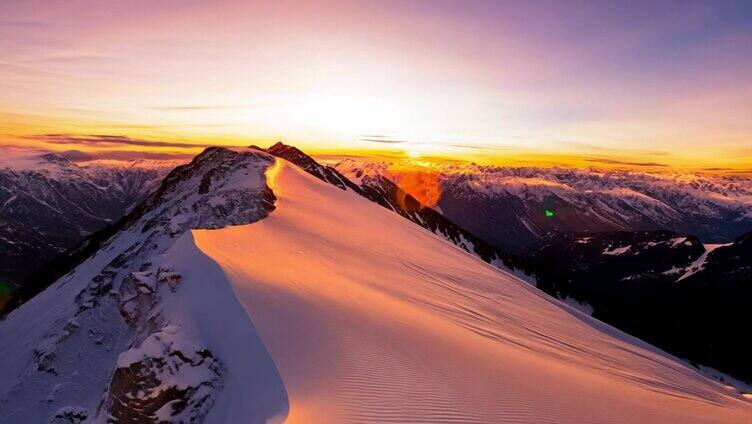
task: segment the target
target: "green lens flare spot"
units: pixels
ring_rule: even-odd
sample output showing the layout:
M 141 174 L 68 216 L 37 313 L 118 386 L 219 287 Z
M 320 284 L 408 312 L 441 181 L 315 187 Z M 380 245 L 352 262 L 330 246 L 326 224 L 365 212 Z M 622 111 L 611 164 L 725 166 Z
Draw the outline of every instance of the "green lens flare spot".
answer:
M 546 217 L 553 217 L 555 215 L 553 211 L 548 209 L 546 209 L 544 213 Z

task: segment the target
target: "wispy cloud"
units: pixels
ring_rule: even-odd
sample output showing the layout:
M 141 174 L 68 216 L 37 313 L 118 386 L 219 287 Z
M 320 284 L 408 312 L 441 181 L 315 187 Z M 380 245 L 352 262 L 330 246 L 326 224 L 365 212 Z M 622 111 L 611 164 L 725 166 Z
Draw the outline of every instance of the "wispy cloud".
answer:
M 36 76 L 40 77 L 57 78 L 70 78 L 71 76 L 64 73 L 51 71 L 14 63 L 0 63 L 0 71 L 7 72 L 12 75 Z
M 110 150 L 106 151 L 89 152 L 85 152 L 78 150 L 65 150 L 67 151 L 57 152 L 61 155 L 74 162 L 83 162 L 103 159 L 120 160 L 124 161 L 129 160 L 143 159 L 156 160 L 188 160 L 195 156 L 191 154 L 173 153 L 167 153 L 140 151 L 114 151 Z
M 394 139 L 384 135 L 362 135 L 358 137 L 359 140 L 364 141 L 376 143 L 393 144 L 399 144 L 408 143 L 407 140 Z
M 36 64 L 59 63 L 75 63 L 100 62 L 112 60 L 113 56 L 89 53 L 59 53 L 57 54 L 47 55 L 23 60 L 22 63 Z
M 80 145 L 102 147 L 133 146 L 145 147 L 178 148 L 202 148 L 214 146 L 213 144 L 205 144 L 184 142 L 164 141 L 157 141 L 133 138 L 127 136 L 117 135 L 96 134 L 86 135 L 58 134 L 39 134 L 25 137 L 26 138 L 49 143 L 71 145 Z M 224 146 L 227 147 L 243 147 L 241 146 Z
M 34 157 L 43 155 L 49 153 L 56 153 L 74 162 L 84 162 L 103 159 L 110 160 L 126 161 L 142 159 L 153 160 L 187 161 L 193 158 L 196 154 L 188 153 L 158 152 L 147 151 L 99 150 L 89 152 L 74 149 L 64 150 L 53 150 L 6 143 L 0 144 L 0 162 L 4 159 L 23 157 Z
M 0 20 L 0 27 L 41 27 L 45 24 L 41 21 L 21 20 Z
M 146 110 L 158 111 L 177 112 L 204 111 L 238 110 L 247 109 L 271 108 L 281 106 L 280 102 L 266 101 L 257 101 L 259 102 L 254 102 L 239 104 L 167 104 L 145 107 Z
M 584 160 L 587 162 L 599 163 L 602 164 L 623 165 L 643 167 L 666 167 L 669 165 L 660 163 L 647 161 L 649 162 L 627 161 L 614 159 L 602 158 L 585 158 Z
M 176 112 L 189 111 L 200 111 L 223 110 L 230 110 L 244 108 L 243 106 L 221 105 L 177 105 L 175 106 L 166 106 L 152 107 L 148 108 L 149 110 L 162 111 L 172 111 Z
M 512 149 L 507 146 L 493 146 L 483 145 L 463 144 L 459 143 L 457 144 L 450 144 L 447 146 L 466 149 L 485 151 L 506 151 Z
M 582 153 L 589 152 L 597 155 L 599 151 L 601 154 L 616 153 L 625 153 L 625 152 L 637 154 L 642 154 L 654 156 L 667 156 L 671 153 L 665 151 L 655 150 L 650 150 L 632 149 L 621 147 L 616 148 L 614 147 L 608 147 L 596 144 L 573 141 L 560 141 L 556 144 L 566 145 Z

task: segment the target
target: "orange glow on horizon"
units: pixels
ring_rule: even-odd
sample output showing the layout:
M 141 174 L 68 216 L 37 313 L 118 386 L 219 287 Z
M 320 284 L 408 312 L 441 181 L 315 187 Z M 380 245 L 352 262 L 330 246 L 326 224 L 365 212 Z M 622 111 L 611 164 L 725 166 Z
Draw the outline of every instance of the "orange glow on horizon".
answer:
M 331 144 L 303 139 L 292 139 L 271 136 L 265 137 L 191 134 L 179 135 L 140 129 L 124 131 L 122 126 L 93 125 L 89 126 L 74 125 L 50 119 L 39 124 L 26 121 L 21 127 L 0 123 L 0 146 L 11 146 L 43 149 L 53 151 L 80 151 L 86 153 L 107 155 L 113 152 L 129 153 L 136 157 L 140 155 L 160 155 L 166 158 L 173 156 L 185 159 L 197 154 L 208 146 L 243 147 L 255 145 L 265 148 L 279 141 L 295 146 L 309 154 L 325 161 L 336 161 L 348 157 L 357 157 L 370 161 L 394 162 L 402 166 L 419 161 L 429 164 L 453 163 L 476 163 L 480 165 L 520 167 L 524 166 L 623 169 L 655 171 L 678 171 L 743 174 L 752 174 L 749 160 L 744 156 L 710 156 L 698 154 L 682 157 L 635 152 L 619 154 L 612 152 L 570 152 L 519 147 L 497 151 L 474 149 L 467 150 L 422 144 L 405 143 L 393 146 L 363 146 L 358 143 L 341 143 L 334 148 Z M 107 134 L 139 141 L 145 141 L 148 145 L 121 145 L 114 143 L 81 144 L 77 139 L 85 139 L 93 134 Z M 42 139 L 42 134 L 63 134 L 72 138 L 72 143 L 57 140 L 53 142 Z M 165 145 L 150 146 L 149 142 L 160 143 Z

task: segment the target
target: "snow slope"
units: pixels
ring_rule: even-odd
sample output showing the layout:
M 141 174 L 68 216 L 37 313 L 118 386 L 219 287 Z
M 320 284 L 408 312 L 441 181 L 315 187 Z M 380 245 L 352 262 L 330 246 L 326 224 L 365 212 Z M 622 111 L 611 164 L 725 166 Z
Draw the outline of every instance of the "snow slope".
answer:
M 213 230 L 194 230 L 181 237 L 182 254 L 171 265 L 181 274 L 206 281 L 219 277 L 199 265 L 197 250 L 219 266 L 276 364 L 289 399 L 288 423 L 333 422 L 517 422 L 623 423 L 627 422 L 738 423 L 752 420 L 752 404 L 734 390 L 712 382 L 668 355 L 547 297 L 528 284 L 485 263 L 390 212 L 350 192 L 339 190 L 278 159 L 267 172 L 267 182 L 277 197 L 275 212 L 253 224 Z
M 707 260 L 708 255 L 715 250 L 721 247 L 729 246 L 734 243 L 727 243 L 723 244 L 704 244 L 705 250 L 699 258 L 688 266 L 684 271 L 684 272 L 677 280 L 677 282 L 689 277 L 699 271 L 703 269 Z

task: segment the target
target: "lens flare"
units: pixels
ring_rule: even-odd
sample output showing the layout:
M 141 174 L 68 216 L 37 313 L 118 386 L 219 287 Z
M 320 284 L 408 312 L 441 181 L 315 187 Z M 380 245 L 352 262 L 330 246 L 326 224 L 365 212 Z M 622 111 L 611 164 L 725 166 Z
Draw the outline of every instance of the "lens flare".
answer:
M 405 191 L 397 195 L 397 201 L 403 209 L 408 210 L 415 208 L 407 200 L 407 195 L 411 196 L 420 203 L 416 208 L 431 207 L 435 207 L 439 202 L 441 195 L 441 188 L 438 176 L 435 172 L 411 169 L 403 170 L 390 170 L 392 180 Z

